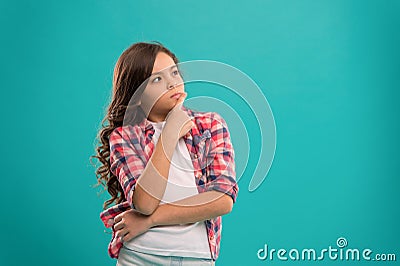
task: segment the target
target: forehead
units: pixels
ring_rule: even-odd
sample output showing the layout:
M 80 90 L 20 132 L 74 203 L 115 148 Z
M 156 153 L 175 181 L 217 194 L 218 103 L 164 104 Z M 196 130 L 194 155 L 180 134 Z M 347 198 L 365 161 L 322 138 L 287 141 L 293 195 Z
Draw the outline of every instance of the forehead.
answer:
M 153 68 L 152 73 L 158 72 L 174 65 L 175 65 L 175 63 L 171 57 L 165 53 L 163 52 L 159 52 L 156 57 Z

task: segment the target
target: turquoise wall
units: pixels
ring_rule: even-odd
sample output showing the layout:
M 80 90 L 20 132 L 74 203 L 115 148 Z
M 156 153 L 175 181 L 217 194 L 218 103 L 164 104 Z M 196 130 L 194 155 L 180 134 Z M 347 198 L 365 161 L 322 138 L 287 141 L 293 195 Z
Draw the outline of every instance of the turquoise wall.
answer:
M 116 265 L 106 254 L 109 235 L 105 234 L 99 216 L 105 195 L 97 196 L 98 189 L 92 187 L 96 180 L 89 158 L 94 152 L 94 140 L 110 96 L 113 67 L 119 55 L 133 42 L 158 40 L 175 52 L 181 60 L 208 59 L 227 63 L 245 72 L 258 84 L 267 98 L 275 118 L 277 137 L 275 158 L 266 179 L 258 189 L 252 192 L 247 189 L 251 176 L 250 170 L 239 180 L 240 192 L 232 213 L 223 218 L 224 224 L 219 265 L 309 265 L 308 261 L 282 262 L 277 259 L 261 261 L 256 252 L 266 244 L 271 248 L 298 249 L 336 247 L 338 237 L 346 237 L 349 248 L 370 249 L 377 253 L 395 253 L 400 261 L 399 244 L 400 230 L 398 225 L 400 216 L 399 169 L 399 104 L 400 72 L 399 1 L 218 1 L 164 1 L 93 0 L 89 1 L 0 1 L 1 49 L 1 72 L 2 151 L 1 232 L 0 265 Z M 325 258 L 323 265 L 372 265 L 371 261 L 349 262 Z M 242 144 L 234 120 L 228 120 L 233 142 L 240 150 Z M 252 120 L 244 121 L 249 129 L 254 127 Z M 217 96 L 228 101 L 231 95 Z M 256 157 L 256 147 L 251 155 Z

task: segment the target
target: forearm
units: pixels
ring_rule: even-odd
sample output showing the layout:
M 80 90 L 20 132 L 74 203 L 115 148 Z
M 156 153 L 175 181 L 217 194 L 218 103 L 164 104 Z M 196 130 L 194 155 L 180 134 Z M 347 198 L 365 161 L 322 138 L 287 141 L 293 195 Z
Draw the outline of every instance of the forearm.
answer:
M 158 207 L 150 217 L 152 226 L 164 225 L 183 224 L 192 223 L 209 219 L 229 213 L 231 211 L 233 203 L 232 198 L 224 193 L 216 191 L 210 191 L 198 194 L 173 203 L 163 204 Z
M 171 159 L 178 140 L 170 138 L 167 145 L 165 144 L 165 139 L 161 136 L 160 136 L 153 153 L 147 164 L 145 169 L 137 182 L 133 196 L 132 201 L 138 211 L 144 214 L 149 215 L 157 208 L 164 193 L 167 185 L 170 166 L 171 164 Z

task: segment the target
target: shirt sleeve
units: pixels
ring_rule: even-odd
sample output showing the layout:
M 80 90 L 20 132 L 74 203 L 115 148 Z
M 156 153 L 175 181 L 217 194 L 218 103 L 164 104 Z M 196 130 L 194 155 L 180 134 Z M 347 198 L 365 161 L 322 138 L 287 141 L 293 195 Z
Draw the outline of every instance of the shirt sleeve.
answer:
M 237 195 L 239 189 L 236 181 L 235 162 L 235 153 L 231 142 L 229 130 L 225 120 L 218 114 L 214 112 L 214 116 L 211 122 L 211 148 L 207 159 L 210 160 L 208 177 L 206 189 L 207 191 L 214 190 L 222 192 L 230 196 L 235 203 Z
M 137 143 L 139 145 L 137 140 L 129 129 L 128 127 L 118 127 L 110 135 L 110 171 L 117 177 L 125 195 L 127 201 L 133 210 L 134 208 L 132 201 L 132 197 L 135 186 L 138 179 L 145 167 L 143 160 L 139 156 L 138 152 L 133 143 Z

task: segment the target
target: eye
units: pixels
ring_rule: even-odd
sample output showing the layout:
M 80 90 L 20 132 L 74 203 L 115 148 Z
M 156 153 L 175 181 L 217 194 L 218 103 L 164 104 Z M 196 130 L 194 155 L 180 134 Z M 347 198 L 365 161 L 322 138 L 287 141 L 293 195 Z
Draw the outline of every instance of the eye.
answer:
M 155 77 L 152 82 L 159 82 L 161 79 L 161 77 Z
M 175 70 L 171 73 L 175 76 L 176 76 L 180 74 L 178 70 Z

